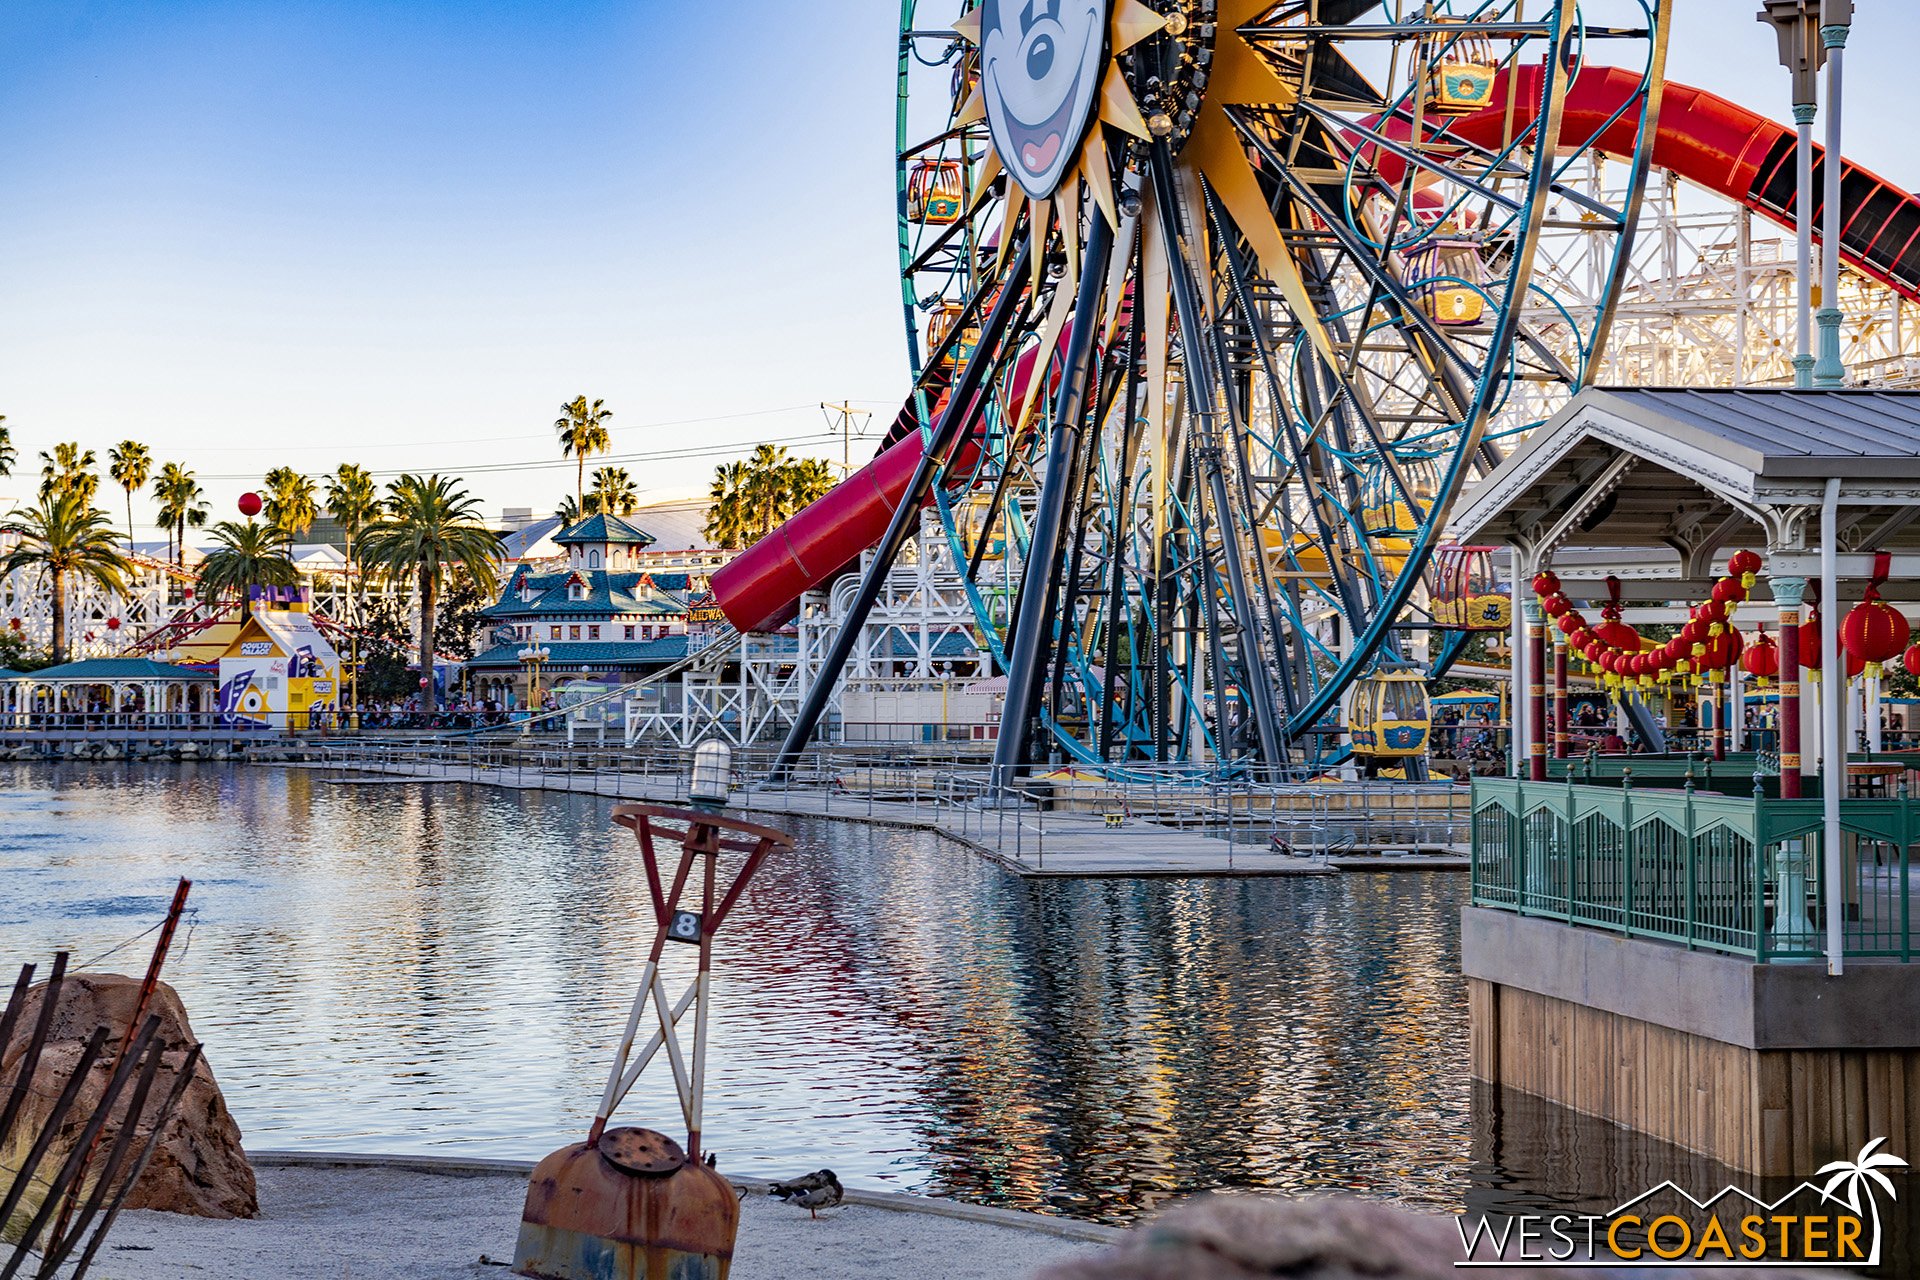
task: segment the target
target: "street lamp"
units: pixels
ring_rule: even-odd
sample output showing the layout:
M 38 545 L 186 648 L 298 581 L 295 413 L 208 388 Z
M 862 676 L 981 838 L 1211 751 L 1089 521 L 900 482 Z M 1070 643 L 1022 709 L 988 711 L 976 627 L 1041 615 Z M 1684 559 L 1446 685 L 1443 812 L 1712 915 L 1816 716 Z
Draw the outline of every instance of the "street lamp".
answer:
M 1812 223 L 1812 126 L 1817 113 L 1818 71 L 1826 58 L 1821 39 L 1821 0 L 1765 0 L 1757 20 L 1775 26 L 1781 63 L 1792 76 L 1792 109 L 1797 131 L 1796 153 L 1797 343 L 1793 361 L 1796 388 L 1807 389 L 1813 386 L 1815 360 L 1812 351 L 1812 280 L 1811 257 Z M 1825 252 L 1831 257 L 1835 247 L 1828 241 Z
M 1841 312 L 1839 308 L 1838 269 L 1841 244 L 1841 172 L 1843 167 L 1841 141 L 1843 55 L 1852 17 L 1852 0 L 1820 0 L 1820 37 L 1827 64 L 1828 111 L 1824 171 L 1822 281 L 1821 306 L 1816 316 L 1819 332 L 1819 352 L 1814 368 L 1814 386 L 1837 389 L 1845 384 L 1845 370 L 1841 354 Z
M 517 657 L 528 672 L 528 708 L 529 714 L 527 728 L 530 732 L 532 719 L 538 712 L 540 701 L 540 674 L 542 667 L 551 657 L 550 648 L 536 643 L 529 643 L 518 651 Z

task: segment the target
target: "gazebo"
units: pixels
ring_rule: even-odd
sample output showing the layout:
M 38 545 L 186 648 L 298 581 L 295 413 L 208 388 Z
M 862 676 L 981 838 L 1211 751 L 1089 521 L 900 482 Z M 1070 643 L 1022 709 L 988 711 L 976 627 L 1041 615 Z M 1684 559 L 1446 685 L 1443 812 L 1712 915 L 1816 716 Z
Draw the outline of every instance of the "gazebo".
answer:
M 1917 758 L 1879 751 L 1878 696 L 1869 686 L 1860 724 L 1842 662 L 1873 680 L 1861 633 L 1900 634 L 1893 612 L 1920 602 L 1920 392 L 1588 388 L 1514 450 L 1457 507 L 1447 534 L 1459 543 L 1505 544 L 1513 561 L 1515 776 L 1473 781 L 1470 902 L 1461 929 L 1475 1075 L 1625 1124 L 1745 1170 L 1797 1177 L 1886 1133 L 1885 1115 L 1920 1116 L 1920 983 L 1914 977 L 1920 802 L 1907 793 Z M 1692 692 L 1711 691 L 1735 634 L 1759 617 L 1777 637 L 1778 750 L 1717 763 L 1710 754 L 1551 757 L 1545 729 L 1548 684 L 1565 687 L 1569 635 L 1597 637 L 1579 612 L 1607 601 L 1605 619 L 1709 623 L 1678 649 L 1619 631 L 1579 642 L 1626 706 L 1677 678 Z M 1843 617 L 1862 607 L 1852 655 L 1840 645 Z M 1802 633 L 1803 610 L 1819 600 L 1819 622 Z M 1873 586 L 1893 609 L 1871 606 Z
M 6 723 L 17 728 L 96 729 L 139 729 L 186 726 L 205 722 L 211 712 L 215 680 L 212 674 L 151 659 L 122 657 L 86 659 L 23 674 L 14 673 L 0 682 L 0 709 L 7 713 Z

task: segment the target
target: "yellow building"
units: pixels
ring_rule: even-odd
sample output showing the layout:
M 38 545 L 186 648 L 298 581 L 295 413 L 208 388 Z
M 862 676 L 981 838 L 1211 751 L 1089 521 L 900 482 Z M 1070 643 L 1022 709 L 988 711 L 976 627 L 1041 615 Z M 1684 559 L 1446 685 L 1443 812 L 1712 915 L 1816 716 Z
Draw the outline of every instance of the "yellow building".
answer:
M 324 725 L 340 707 L 340 664 L 338 654 L 319 631 L 309 613 L 305 593 L 297 589 L 251 589 L 252 611 L 219 659 L 217 705 L 223 727 L 299 731 Z

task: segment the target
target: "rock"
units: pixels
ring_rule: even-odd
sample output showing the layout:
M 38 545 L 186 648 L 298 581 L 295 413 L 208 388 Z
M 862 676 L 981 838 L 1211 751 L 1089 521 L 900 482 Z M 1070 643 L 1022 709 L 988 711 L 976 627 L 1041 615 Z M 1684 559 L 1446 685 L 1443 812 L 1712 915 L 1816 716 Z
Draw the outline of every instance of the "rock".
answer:
M 254 1173 L 242 1147 L 241 1135 L 203 1053 L 180 1104 L 166 1125 L 149 1166 L 127 1201 L 128 1206 L 214 1218 L 251 1218 L 259 1215 Z M 57 1168 L 102 1097 L 139 994 L 139 980 L 121 974 L 68 974 L 35 1080 L 35 1087 L 16 1132 L 38 1133 L 95 1027 L 110 1027 L 105 1061 L 96 1063 L 80 1096 L 64 1122 L 52 1156 L 40 1166 Z M 177 992 L 163 981 L 156 990 L 148 1011 L 162 1017 L 158 1035 L 167 1047 L 148 1102 L 148 1115 L 167 1096 L 195 1038 Z M 10 1041 L 0 1048 L 0 1080 L 11 1081 L 26 1049 L 46 991 L 43 983 L 32 990 Z M 117 1134 L 132 1087 L 130 1083 L 103 1133 L 97 1159 L 101 1159 Z M 152 1125 L 143 1123 L 136 1131 L 135 1143 L 143 1142 Z

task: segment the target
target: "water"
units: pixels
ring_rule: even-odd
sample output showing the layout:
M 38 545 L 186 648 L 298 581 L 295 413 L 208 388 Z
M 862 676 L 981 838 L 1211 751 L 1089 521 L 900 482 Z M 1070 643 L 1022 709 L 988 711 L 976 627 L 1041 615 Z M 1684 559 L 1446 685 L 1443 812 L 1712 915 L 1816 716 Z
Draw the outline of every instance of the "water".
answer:
M 1167 1197 L 1210 1186 L 1348 1192 L 1439 1210 L 1547 1203 L 1598 1208 L 1681 1170 L 1659 1145 L 1524 1099 L 1492 1100 L 1470 1086 L 1457 928 L 1466 878 L 1446 872 L 1245 880 L 1025 882 L 927 835 L 805 821 L 795 853 L 768 863 L 721 935 L 706 1138 L 727 1171 L 784 1176 L 828 1164 L 848 1182 L 1121 1222 Z M 585 1133 L 653 926 L 633 836 L 607 823 L 608 800 L 451 785 L 331 786 L 313 772 L 255 767 L 0 765 L 0 960 L 10 965 L 65 947 L 86 961 L 157 922 L 178 874 L 194 878 L 192 920 L 169 966 L 250 1146 L 534 1158 Z M 620 1117 L 678 1131 L 671 1085 L 660 1059 Z M 150 943 L 123 948 L 103 966 L 138 973 Z

